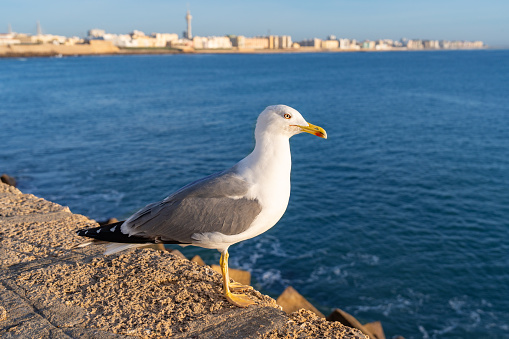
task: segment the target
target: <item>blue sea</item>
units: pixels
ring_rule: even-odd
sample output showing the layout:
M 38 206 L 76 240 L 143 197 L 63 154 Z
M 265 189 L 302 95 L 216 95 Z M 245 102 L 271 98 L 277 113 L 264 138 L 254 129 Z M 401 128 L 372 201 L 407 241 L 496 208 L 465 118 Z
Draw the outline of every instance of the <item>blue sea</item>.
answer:
M 0 59 L 0 172 L 16 177 L 20 190 L 69 206 L 72 211 L 96 219 L 125 218 L 147 204 L 161 199 L 185 184 L 235 164 L 253 149 L 255 118 L 267 105 L 286 104 L 300 111 L 307 120 L 326 129 L 329 137 L 326 141 L 308 134 L 292 137 L 292 193 L 288 209 L 281 221 L 264 235 L 230 247 L 230 266 L 251 270 L 255 287 L 275 298 L 290 284 L 326 315 L 336 308 L 342 308 L 364 322 L 381 320 L 388 338 L 398 334 L 407 338 L 509 338 L 509 51 L 503 50 L 461 51 L 244 55 L 170 55 Z M 208 264 L 218 263 L 218 251 L 186 247 L 182 252 L 187 255 L 200 254 Z

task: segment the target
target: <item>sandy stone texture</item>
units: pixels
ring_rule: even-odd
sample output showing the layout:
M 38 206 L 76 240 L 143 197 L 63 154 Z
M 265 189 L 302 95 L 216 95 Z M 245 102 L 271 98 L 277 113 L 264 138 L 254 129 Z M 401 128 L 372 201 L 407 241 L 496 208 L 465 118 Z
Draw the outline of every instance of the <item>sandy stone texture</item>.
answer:
M 262 339 L 297 338 L 311 338 L 338 339 L 342 338 L 355 339 L 364 339 L 369 337 L 356 329 L 345 326 L 338 322 L 330 322 L 318 316 L 314 313 L 308 310 L 301 309 L 301 310 L 294 312 L 289 315 L 289 319 L 283 328 L 273 330 L 263 335 Z
M 223 298 L 221 292 L 221 276 L 209 268 L 201 266 L 168 253 L 159 252 L 152 250 L 136 250 L 129 253 L 94 258 L 88 263 L 55 264 L 50 267 L 20 274 L 17 283 L 29 294 L 35 298 L 45 298 L 48 294 L 61 300 L 67 305 L 85 309 L 87 314 L 81 326 L 108 329 L 114 332 L 140 336 L 170 336 L 176 333 L 190 332 L 190 322 L 199 321 L 205 325 L 207 321 L 204 316 L 237 309 Z M 253 290 L 250 294 L 261 306 L 277 307 L 274 300 Z
M 221 275 L 207 266 L 202 266 L 167 252 L 147 249 L 131 250 L 107 256 L 102 255 L 104 245 L 75 248 L 83 239 L 75 234 L 78 229 L 97 226 L 96 222 L 83 216 L 71 213 L 69 209 L 29 194 L 23 194 L 15 188 L 0 183 L 0 257 L 1 261 L 0 282 L 0 337 L 11 338 L 27 337 L 50 338 L 158 338 L 162 337 L 181 338 L 367 338 L 360 332 L 337 323 L 330 323 L 302 310 L 287 317 L 273 299 L 254 290 L 246 292 L 257 304 L 244 309 L 230 305 L 222 295 Z

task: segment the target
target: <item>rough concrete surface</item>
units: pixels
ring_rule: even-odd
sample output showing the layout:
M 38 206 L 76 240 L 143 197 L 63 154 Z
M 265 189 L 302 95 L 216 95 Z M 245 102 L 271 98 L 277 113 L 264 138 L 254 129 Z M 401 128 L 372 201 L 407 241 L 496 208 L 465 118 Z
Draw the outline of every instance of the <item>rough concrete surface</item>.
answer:
M 254 290 L 246 293 L 258 304 L 243 309 L 230 305 L 222 295 L 221 275 L 213 270 L 167 252 L 144 249 L 127 251 L 103 257 L 104 246 L 94 246 L 72 249 L 84 240 L 74 234 L 77 229 L 97 226 L 96 222 L 83 216 L 71 213 L 68 208 L 22 192 L 11 186 L 0 184 L 0 338 L 155 338 L 159 337 L 190 338 L 368 338 L 359 331 L 336 323 L 328 322 L 307 311 L 300 311 L 286 316 L 273 299 Z

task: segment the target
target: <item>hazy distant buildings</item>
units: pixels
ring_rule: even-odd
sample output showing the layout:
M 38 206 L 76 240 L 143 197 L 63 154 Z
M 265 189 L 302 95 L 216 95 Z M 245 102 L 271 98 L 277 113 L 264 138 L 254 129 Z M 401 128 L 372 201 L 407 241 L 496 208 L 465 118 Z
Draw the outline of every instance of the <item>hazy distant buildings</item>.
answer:
M 269 47 L 269 41 L 270 40 L 265 37 L 257 37 L 249 38 L 242 36 L 232 36 L 234 37 L 230 37 L 230 38 L 232 42 L 232 46 L 241 49 L 268 49 Z
M 268 48 L 271 49 L 284 49 L 291 48 L 292 46 L 292 41 L 291 36 L 283 35 L 285 36 L 278 36 L 270 35 L 266 37 L 268 40 Z
M 313 48 L 318 49 L 338 49 L 340 46 L 340 42 L 335 36 L 331 35 L 326 39 L 324 40 L 317 38 L 303 40 L 298 42 L 298 45 L 301 47 Z
M 268 48 L 271 49 L 278 49 L 279 47 L 279 40 L 277 36 L 269 35 L 268 37 L 267 35 L 268 43 Z
M 478 49 L 486 47 L 482 41 L 473 41 L 475 42 L 467 41 L 450 41 L 444 40 L 440 41 L 436 40 L 424 40 L 416 39 L 412 40 L 402 39 L 400 45 L 404 47 L 409 50 L 420 50 L 424 49 L 428 50 L 433 49 Z
M 304 48 L 322 50 L 346 50 L 350 51 L 361 50 L 375 50 L 379 51 L 390 50 L 414 50 L 483 48 L 484 44 L 480 41 L 473 42 L 457 41 L 446 41 L 413 39 L 409 40 L 404 38 L 398 41 L 390 39 L 368 40 L 360 42 L 354 39 L 338 38 L 334 35 L 330 35 L 325 39 L 316 38 L 308 39 L 293 43 L 291 36 L 286 35 L 280 36 L 273 35 L 265 36 L 249 37 L 232 35 L 224 36 L 192 37 L 192 17 L 188 9 L 185 17 L 187 25 L 187 30 L 183 32 L 183 39 L 179 39 L 176 34 L 164 33 L 153 33 L 149 37 L 139 31 L 134 31 L 128 35 L 116 35 L 106 34 L 104 30 L 94 29 L 89 31 L 89 38 L 109 40 L 119 47 L 162 47 L 167 46 L 182 49 L 250 49 L 254 50 Z
M 239 43 L 239 48 L 253 49 L 268 49 L 269 47 L 269 40 L 265 37 L 254 37 L 250 38 L 242 37 L 240 38 L 244 38 L 239 41 L 243 41 L 243 43 Z
M 424 40 L 423 43 L 423 48 L 426 49 L 439 49 L 440 47 L 439 41 L 437 40 Z
M 344 39 L 338 39 L 339 44 L 339 48 L 344 50 L 349 49 L 350 49 L 350 45 L 351 43 L 350 39 L 342 38 Z
M 105 30 L 99 29 L 90 29 L 88 32 L 88 37 L 96 38 L 100 38 L 104 36 L 106 34 Z
M 1 33 L 0 36 L 0 46 L 4 45 L 8 45 L 19 44 L 22 42 L 20 40 L 15 38 L 15 34 L 11 32 L 12 33 Z
M 286 35 L 280 36 L 268 35 L 270 36 L 252 37 L 252 38 L 241 36 L 231 36 L 229 37 L 232 43 L 232 47 L 243 49 L 287 49 L 292 48 L 292 40 L 291 36 Z
M 152 33 L 151 35 L 156 41 L 155 40 L 156 47 L 163 47 L 170 46 L 173 41 L 177 41 L 178 39 L 178 34 L 174 33 Z
M 472 41 L 474 42 L 466 41 L 447 41 L 443 40 L 439 42 L 439 44 L 441 49 L 478 49 L 483 48 L 485 47 L 483 42 L 481 41 Z
M 362 44 L 361 48 L 364 49 L 369 49 L 367 50 L 375 49 L 376 43 L 374 41 L 366 40 L 362 42 Z
M 193 47 L 196 49 L 232 49 L 232 43 L 229 37 L 224 36 L 220 37 L 215 36 L 209 37 L 196 37 L 196 36 L 192 39 L 193 43 Z
M 129 34 L 110 34 L 101 29 L 92 29 L 88 31 L 88 40 L 102 40 L 109 41 L 114 45 L 118 47 L 143 48 L 157 48 L 166 47 L 170 45 L 172 41 L 178 40 L 178 35 L 173 33 L 153 33 L 148 37 L 143 31 L 135 30 Z
M 377 40 L 375 45 L 375 49 L 381 51 L 386 50 L 390 50 L 393 48 L 394 44 L 393 40 L 391 39 L 379 39 L 381 40 Z
M 236 48 L 244 48 L 245 44 L 245 37 L 243 36 L 230 35 L 229 37 L 232 43 L 232 46 Z
M 482 41 L 458 41 L 409 39 L 403 38 L 399 41 L 390 39 L 368 40 L 359 43 L 356 39 L 338 38 L 334 35 L 330 35 L 325 39 L 316 38 L 308 39 L 293 43 L 291 36 L 287 35 L 278 36 L 274 35 L 250 37 L 232 35 L 220 36 L 192 37 L 192 17 L 188 9 L 185 18 L 188 26 L 181 39 L 176 33 L 153 33 L 147 36 L 143 31 L 135 30 L 128 34 L 111 34 L 102 29 L 95 28 L 88 31 L 87 42 L 95 41 L 95 45 L 101 44 L 98 40 L 108 41 L 115 46 L 123 48 L 173 48 L 185 51 L 212 49 L 221 49 L 270 50 L 303 48 L 310 50 L 338 50 L 353 51 L 362 49 L 368 51 L 401 50 L 427 50 L 450 49 L 478 49 L 486 47 Z M 13 33 L 9 24 L 8 33 L 0 34 L 0 46 L 20 44 L 42 44 L 71 45 L 83 43 L 83 39 L 76 37 L 71 38 L 43 33 L 39 22 L 37 22 L 37 35 Z
M 344 50 L 360 49 L 360 46 L 357 45 L 357 41 L 355 39 L 351 40 L 352 39 L 341 38 L 343 39 L 338 39 L 338 48 Z
M 357 50 L 361 49 L 366 50 L 375 50 L 379 51 L 390 50 L 419 50 L 454 49 L 478 49 L 487 47 L 480 41 L 446 41 L 413 39 L 409 40 L 404 38 L 399 41 L 390 39 L 382 39 L 374 41 L 368 40 L 359 43 L 355 39 L 337 38 L 333 35 L 329 35 L 327 39 L 323 40 L 316 38 L 299 41 L 298 46 L 308 48 L 337 50 Z
M 11 32 L 6 34 L 0 34 L 0 45 L 7 45 L 24 44 L 28 45 L 33 44 L 42 44 L 65 45 L 72 45 L 83 42 L 83 39 L 76 37 L 68 37 L 49 34 L 42 34 L 32 35 L 20 33 Z
M 322 48 L 321 47 L 322 40 L 318 38 L 314 38 L 312 39 L 308 39 L 300 41 L 297 43 L 302 47 L 312 47 L 318 49 Z
M 291 36 L 285 35 L 278 37 L 279 43 L 279 48 L 286 49 L 292 48 L 292 40 Z
M 339 47 L 339 42 L 337 39 L 333 40 L 328 39 L 330 40 L 323 40 L 321 43 L 321 48 L 324 49 L 338 49 Z
M 408 40 L 405 47 L 408 49 L 416 50 L 425 48 L 421 40 Z
M 400 41 L 398 41 L 394 40 L 393 43 L 393 47 L 396 48 L 401 48 L 403 47 L 403 43 Z

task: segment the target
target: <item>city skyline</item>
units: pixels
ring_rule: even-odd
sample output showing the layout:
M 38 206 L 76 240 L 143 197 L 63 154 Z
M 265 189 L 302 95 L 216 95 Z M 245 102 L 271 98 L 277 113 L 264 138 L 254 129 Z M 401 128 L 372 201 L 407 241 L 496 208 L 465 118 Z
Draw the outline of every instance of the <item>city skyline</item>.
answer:
M 1 5 L 0 18 L 0 32 L 6 32 L 9 23 L 13 31 L 24 33 L 36 33 L 36 21 L 40 21 L 44 33 L 83 37 L 90 28 L 100 28 L 113 33 L 123 33 L 137 29 L 148 32 L 164 32 L 182 34 L 186 29 L 185 17 L 187 9 L 191 10 L 193 18 L 193 35 L 203 36 L 233 34 L 252 36 L 272 34 L 281 35 L 291 35 L 296 40 L 318 37 L 322 38 L 330 34 L 361 40 L 387 38 L 398 39 L 404 37 L 412 39 L 480 40 L 492 46 L 509 46 L 509 2 L 487 0 L 481 5 L 476 1 L 423 1 L 408 3 L 401 0 L 389 0 L 382 3 L 373 0 L 355 1 L 322 1 L 319 5 L 301 1 L 282 1 L 274 3 L 263 0 L 255 3 L 237 3 L 230 1 L 207 2 L 202 0 L 190 3 L 182 1 L 173 2 L 158 0 L 148 0 L 142 4 L 131 0 L 125 1 L 114 0 L 104 3 L 96 1 L 67 2 L 60 0 L 54 0 L 41 3 L 31 0 L 5 2 Z

